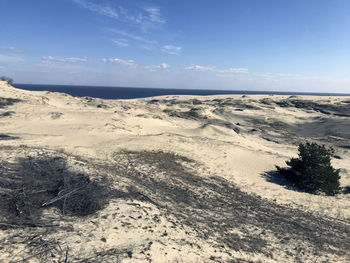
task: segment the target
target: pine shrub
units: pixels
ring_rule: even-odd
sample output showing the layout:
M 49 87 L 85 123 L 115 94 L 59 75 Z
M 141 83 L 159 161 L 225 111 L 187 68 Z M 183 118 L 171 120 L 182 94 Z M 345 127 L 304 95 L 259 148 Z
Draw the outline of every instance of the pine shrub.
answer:
M 9 77 L 3 76 L 1 76 L 0 79 L 1 81 L 5 81 L 9 84 L 12 85 L 13 83 L 13 79 Z
M 331 164 L 331 158 L 334 153 L 334 148 L 327 148 L 323 145 L 319 145 L 315 143 L 308 143 L 298 145 L 299 158 L 293 158 L 285 163 L 291 167 L 285 168 L 276 167 L 281 174 L 291 183 L 296 187 L 304 191 L 315 193 L 318 192 L 323 192 L 328 195 L 336 195 L 341 191 L 339 169 L 334 169 Z

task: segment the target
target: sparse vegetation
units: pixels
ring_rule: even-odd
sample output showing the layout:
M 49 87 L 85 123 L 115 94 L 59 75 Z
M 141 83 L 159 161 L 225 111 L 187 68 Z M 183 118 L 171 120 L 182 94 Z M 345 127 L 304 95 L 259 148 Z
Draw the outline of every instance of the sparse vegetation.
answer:
M 3 108 L 14 105 L 16 103 L 21 102 L 21 100 L 20 99 L 6 98 L 0 97 L 0 109 Z
M 35 226 L 45 224 L 42 219 L 41 215 L 44 210 L 51 207 L 55 207 L 63 214 L 78 216 L 85 216 L 96 212 L 104 207 L 107 202 L 108 192 L 104 186 L 97 182 L 90 179 L 88 175 L 70 171 L 67 167 L 66 160 L 61 157 L 52 157 L 45 155 L 33 158 L 31 157 L 20 159 L 18 163 L 12 167 L 2 167 L 0 181 L 0 186 L 7 190 L 0 193 L 2 204 L 0 208 L 1 213 L 6 219 L 8 227 L 15 226 Z
M 5 134 L 0 133 L 0 140 L 11 140 L 18 139 L 18 137 L 12 136 Z
M 339 255 L 346 251 L 350 244 L 348 240 L 344 240 L 343 236 L 349 233 L 348 224 L 344 225 L 337 221 L 326 218 L 318 217 L 308 212 L 276 204 L 253 194 L 246 193 L 230 182 L 218 176 L 203 177 L 197 174 L 199 165 L 196 161 L 183 156 L 172 153 L 159 151 L 123 151 L 115 154 L 116 164 L 124 167 L 116 177 L 122 176 L 123 180 L 128 179 L 134 193 L 140 193 L 143 201 L 147 201 L 167 211 L 166 213 L 178 218 L 177 225 L 182 224 L 191 228 L 200 237 L 233 251 L 243 251 L 251 253 L 261 253 L 270 258 L 272 254 L 268 247 L 270 242 L 266 238 L 265 233 L 273 233 L 278 239 L 278 247 L 290 247 L 301 254 L 289 254 L 294 256 L 293 261 L 306 262 L 302 255 L 309 255 L 313 253 L 330 253 Z M 253 226 L 264 231 L 249 231 L 246 226 Z M 231 231 L 237 228 L 243 235 Z
M 329 195 L 336 195 L 341 191 L 339 179 L 340 179 L 339 170 L 332 167 L 331 162 L 331 155 L 332 157 L 335 151 L 331 148 L 327 149 L 324 145 L 319 145 L 315 143 L 311 143 L 307 142 L 307 143 L 299 145 L 299 157 L 285 162 L 291 168 L 283 168 L 276 166 L 279 172 L 290 182 L 299 189 L 313 193 L 318 192 L 323 192 Z
M 3 161 L 0 166 L 0 217 L 5 221 L 11 207 L 13 221 L 0 222 L 0 229 L 7 231 L 8 235 L 3 243 L 3 250 L 10 255 L 15 247 L 24 246 L 24 250 L 20 251 L 10 262 L 84 262 L 117 262 L 125 258 L 132 258 L 145 248 L 150 249 L 151 241 L 139 248 L 112 246 L 106 232 L 102 235 L 83 236 L 81 240 L 96 238 L 105 246 L 94 249 L 85 254 L 74 254 L 75 245 L 80 246 L 84 245 L 65 241 L 64 234 L 72 241 L 77 234 L 80 240 L 82 233 L 75 229 L 75 223 L 86 222 L 107 222 L 99 219 L 124 220 L 125 214 L 119 214 L 114 210 L 103 210 L 103 215 L 78 220 L 64 217 L 55 218 L 56 212 L 75 215 L 82 215 L 70 209 L 63 211 L 64 194 L 74 189 L 85 190 L 82 195 L 68 194 L 66 201 L 74 207 L 81 207 L 80 197 L 89 198 L 101 202 L 102 208 L 106 202 L 106 194 L 111 198 L 138 200 L 137 203 L 129 202 L 139 208 L 144 218 L 144 210 L 157 225 L 161 222 L 158 216 L 145 211 L 142 204 L 148 202 L 162 211 L 174 227 L 186 228 L 186 234 L 209 240 L 218 251 L 241 251 L 249 253 L 261 253 L 268 258 L 274 255 L 268 248 L 276 244 L 284 251 L 293 251 L 288 255 L 288 259 L 303 263 L 308 255 L 315 255 L 316 259 L 325 253 L 344 258 L 348 256 L 349 241 L 343 237 L 349 234 L 349 224 L 345 221 L 336 221 L 329 218 L 320 218 L 310 213 L 277 204 L 240 190 L 231 182 L 214 175 L 207 177 L 198 175 L 198 163 L 184 156 L 160 151 L 124 151 L 115 153 L 115 162 L 103 163 L 98 160 L 87 160 L 59 153 L 31 154 L 35 157 L 21 159 L 17 162 Z M 109 182 L 105 182 L 106 176 L 94 181 L 88 174 L 75 172 L 70 166 L 76 162 L 85 166 L 89 166 L 96 175 L 112 175 Z M 110 191 L 103 186 L 108 184 L 112 188 L 113 181 L 124 182 L 115 189 Z M 277 239 L 276 243 L 269 244 L 268 233 L 272 233 Z M 185 244 L 202 249 L 198 244 L 181 240 L 181 245 Z M 55 219 L 71 222 L 71 226 L 66 224 L 58 225 Z M 20 202 L 11 203 L 8 198 L 19 196 Z M 165 240 L 168 233 L 164 232 L 161 237 Z M 23 211 L 22 216 L 18 216 L 18 211 Z M 100 190 L 107 190 L 101 195 Z M 93 213 L 98 210 L 87 210 Z M 56 230 L 60 235 L 55 237 Z M 131 225 L 124 228 L 136 227 Z M 148 230 L 153 233 L 154 228 Z

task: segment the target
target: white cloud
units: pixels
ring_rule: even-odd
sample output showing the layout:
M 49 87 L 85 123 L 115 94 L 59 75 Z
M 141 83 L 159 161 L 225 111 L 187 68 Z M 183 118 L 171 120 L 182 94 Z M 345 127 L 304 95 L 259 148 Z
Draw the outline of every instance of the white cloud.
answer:
M 220 72 L 225 73 L 247 73 L 250 71 L 246 68 L 228 68 L 230 69 L 223 70 Z
M 164 62 L 159 65 L 154 65 L 146 66 L 146 70 L 147 69 L 153 72 L 155 71 L 162 70 L 167 70 L 167 72 L 170 68 L 170 65 Z
M 205 66 L 197 65 L 193 65 L 185 68 L 185 70 L 202 71 L 202 72 L 207 71 L 209 71 L 219 73 L 221 73 L 216 76 L 223 76 L 223 73 L 228 73 L 226 74 L 233 73 L 237 74 L 240 73 L 247 73 L 250 71 L 246 68 L 238 68 L 220 69 L 216 68 L 218 67 L 212 66 Z
M 169 54 L 173 55 L 177 55 L 182 51 L 182 47 L 180 46 L 169 45 L 165 45 L 164 47 L 163 45 L 162 51 Z
M 116 10 L 109 6 L 104 6 L 97 4 L 94 3 L 90 1 L 84 0 L 73 0 L 74 2 L 78 4 L 82 7 L 94 12 L 98 13 L 98 14 L 106 16 L 117 19 L 119 16 L 118 12 Z
M 2 50 L 14 52 L 19 53 L 23 52 L 23 50 L 17 48 L 12 46 L 0 46 L 1 51 Z
M 129 44 L 127 40 L 125 39 L 113 39 L 112 42 L 118 46 L 121 47 L 125 47 L 129 46 Z
M 192 65 L 194 66 L 189 66 L 184 69 L 187 70 L 202 71 L 217 71 L 216 67 L 214 66 L 206 66 L 196 65 Z
M 164 63 L 160 63 L 162 64 L 160 65 L 162 69 L 169 69 L 170 67 L 170 65 L 166 63 L 162 62 Z
M 132 60 L 125 60 L 118 58 L 103 58 L 102 61 L 107 64 L 109 63 L 110 64 L 115 64 L 131 67 L 135 67 L 138 65 Z
M 42 62 L 54 62 L 69 63 L 86 62 L 89 60 L 86 58 L 68 57 L 69 58 L 59 57 L 45 56 L 43 57 L 42 58 Z
M 155 47 L 152 45 L 146 44 L 142 44 L 138 46 L 140 47 L 138 48 L 141 48 L 147 50 L 151 50 Z

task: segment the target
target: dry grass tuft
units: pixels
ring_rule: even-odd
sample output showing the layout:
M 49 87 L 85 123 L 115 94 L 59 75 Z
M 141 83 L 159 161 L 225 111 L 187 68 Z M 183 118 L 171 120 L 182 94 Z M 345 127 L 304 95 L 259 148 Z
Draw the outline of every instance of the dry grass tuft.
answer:
M 14 104 L 23 101 L 19 99 L 8 98 L 4 98 L 0 97 L 0 108 L 4 108 L 8 106 L 14 105 Z
M 63 215 L 84 216 L 90 215 L 103 208 L 108 202 L 108 191 L 106 187 L 99 182 L 91 180 L 88 175 L 74 172 L 68 169 L 67 164 L 65 159 L 61 157 L 53 157 L 45 154 L 34 158 L 30 157 L 19 159 L 18 163 L 1 166 L 0 183 L 1 190 L 0 195 L 3 201 L 0 207 L 1 214 L 6 218 L 6 223 L 2 223 L 2 228 L 7 228 L 17 226 L 39 226 L 43 225 L 48 226 L 42 220 L 42 213 L 45 209 L 53 207 L 57 208 Z

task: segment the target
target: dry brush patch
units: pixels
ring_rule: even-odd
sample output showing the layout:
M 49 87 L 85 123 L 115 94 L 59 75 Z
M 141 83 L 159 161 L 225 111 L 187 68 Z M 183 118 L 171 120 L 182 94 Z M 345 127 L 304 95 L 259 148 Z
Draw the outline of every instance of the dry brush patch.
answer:
M 72 231 L 63 229 L 60 223 L 69 220 L 73 222 L 77 218 L 92 215 L 106 206 L 111 196 L 111 192 L 109 188 L 107 179 L 100 181 L 88 174 L 72 170 L 67 164 L 67 156 L 57 153 L 45 152 L 41 154 L 34 154 L 14 160 L 2 159 L 0 167 L 0 197 L 2 201 L 0 205 L 0 231 L 4 231 L 6 237 L 1 240 L 0 253 L 10 253 L 15 248 L 22 248 L 21 252 L 16 249 L 12 258 L 8 258 L 9 262 L 51 262 L 71 262 L 71 255 L 68 260 L 69 248 L 55 238 L 55 233 L 62 231 Z M 3 152 L 14 154 L 19 149 L 7 148 L 2 148 Z
M 14 140 L 20 138 L 18 137 L 5 134 L 1 134 L 0 132 L 0 140 Z
M 5 108 L 5 107 L 14 105 L 15 103 L 22 102 L 22 100 L 18 99 L 10 98 L 6 98 L 0 97 L 0 110 L 1 108 Z
M 350 235 L 349 222 L 342 221 L 330 218 L 320 217 L 308 212 L 290 208 L 286 206 L 282 206 L 254 195 L 243 192 L 225 179 L 215 176 L 207 178 L 197 175 L 195 171 L 198 164 L 187 158 L 170 153 L 158 152 L 135 152 L 125 151 L 115 155 L 117 163 L 124 163 L 125 170 L 123 176 L 129 178 L 134 186 L 135 190 L 144 195 L 146 199 L 157 205 L 168 213 L 175 216 L 184 224 L 191 227 L 200 237 L 210 242 L 215 246 L 226 249 L 227 253 L 231 250 L 253 253 L 261 253 L 268 257 L 282 255 L 286 257 L 296 257 L 303 261 L 325 257 L 329 254 L 336 257 L 349 258 L 350 241 L 346 238 Z
M 6 206 L 1 206 L 1 215 L 7 215 L 5 228 L 13 227 L 7 238 L 1 242 L 1 250 L 11 243 L 24 248 L 24 259 L 31 257 L 40 262 L 67 262 L 85 262 L 118 261 L 129 256 L 131 250 L 125 251 L 121 248 L 115 247 L 93 252 L 89 257 L 79 258 L 69 254 L 69 247 L 53 238 L 51 234 L 61 229 L 50 222 L 42 213 L 45 209 L 55 209 L 62 214 L 61 220 L 68 219 L 63 214 L 81 216 L 98 211 L 95 205 L 90 206 L 78 199 L 86 194 L 71 194 L 65 199 L 64 195 L 82 186 L 86 187 L 90 184 L 88 193 L 96 197 L 100 208 L 111 198 L 137 199 L 156 205 L 164 215 L 177 218 L 175 224 L 192 229 L 198 238 L 207 242 L 219 251 L 223 251 L 234 260 L 233 251 L 241 251 L 251 254 L 262 254 L 266 257 L 282 257 L 286 259 L 312 262 L 319 259 L 349 258 L 350 241 L 346 238 L 350 235 L 349 223 L 329 218 L 318 217 L 310 213 L 278 205 L 272 202 L 244 192 L 225 179 L 215 176 L 202 177 L 196 172 L 200 164 L 186 157 L 160 151 L 123 151 L 115 154 L 114 162 L 78 159 L 82 166 L 92 167 L 96 173 L 112 175 L 113 182 L 106 179 L 105 184 L 116 186 L 122 181 L 129 188 L 122 191 L 106 189 L 102 181 L 93 179 L 86 174 L 70 170 L 62 155 L 45 155 L 22 159 L 15 163 L 3 162 L 1 168 L 0 187 L 3 200 L 10 200 L 15 196 L 15 201 Z M 31 196 L 34 191 L 44 193 L 34 197 Z M 224 262 L 219 258 L 211 257 L 214 262 Z M 94 195 L 95 184 L 97 184 L 98 194 Z M 73 209 L 67 207 L 67 201 L 71 203 Z M 74 225 L 74 217 L 69 217 L 71 221 Z M 239 262 L 250 262 L 243 259 Z M 104 194 L 99 196 L 103 188 Z
M 58 152 L 46 149 L 24 147 L 1 147 L 0 178 L 0 197 L 2 201 L 0 205 L 0 261 L 12 262 L 53 262 L 57 263 L 76 262 L 120 262 L 120 259 L 130 257 L 132 249 L 115 247 L 97 250 L 93 248 L 87 248 L 88 254 L 74 254 L 75 245 L 65 240 L 70 237 L 74 238 L 81 234 L 75 230 L 75 224 L 81 222 L 87 222 L 96 217 L 99 211 L 104 209 L 111 199 L 130 199 L 139 194 L 135 193 L 127 193 L 111 187 L 110 177 L 94 163 L 102 164 L 94 160 L 88 160 L 80 157 L 67 154 L 61 151 Z
M 330 115 L 332 114 L 336 116 L 346 117 L 350 117 L 350 105 L 346 104 L 346 102 L 340 103 L 315 102 L 315 101 L 308 100 L 304 100 L 292 98 L 291 98 L 275 102 L 278 106 L 286 108 L 296 108 L 306 110 L 311 110 L 317 112 L 319 112 L 326 115 Z
M 103 208 L 106 203 L 106 188 L 98 182 L 91 180 L 88 175 L 71 171 L 68 169 L 66 161 L 63 157 L 51 156 L 44 154 L 40 156 L 21 158 L 15 163 L 2 165 L 1 170 L 0 185 L 2 189 L 1 194 L 3 200 L 1 207 L 2 214 L 10 225 L 27 225 L 36 224 L 41 221 L 41 214 L 47 208 L 56 207 L 62 214 L 66 214 L 78 216 L 83 216 L 91 214 Z

